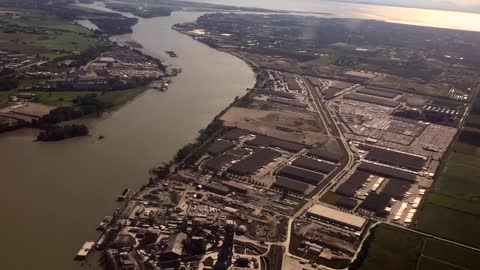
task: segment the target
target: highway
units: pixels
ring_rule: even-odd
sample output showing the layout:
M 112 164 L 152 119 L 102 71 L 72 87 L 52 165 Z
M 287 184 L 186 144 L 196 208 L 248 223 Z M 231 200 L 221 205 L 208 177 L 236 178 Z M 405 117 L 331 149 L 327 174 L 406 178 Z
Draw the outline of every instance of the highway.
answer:
M 287 240 L 282 243 L 285 248 L 282 267 L 285 270 L 286 265 L 285 262 L 287 256 L 298 257 L 289 253 L 290 237 L 292 229 L 292 224 L 295 218 L 297 218 L 327 192 L 330 190 L 333 185 L 347 173 L 351 170 L 355 163 L 355 156 L 350 148 L 348 143 L 337 124 L 332 118 L 327 108 L 325 107 L 319 92 L 318 93 L 318 88 L 312 87 L 304 77 L 300 77 L 303 84 L 313 99 L 318 114 L 328 136 L 339 138 L 342 143 L 343 149 L 347 154 L 348 159 L 344 167 L 331 179 L 329 184 L 328 184 L 318 192 L 310 198 L 306 198 L 306 202 L 293 216 L 289 218 L 287 233 Z M 325 85 L 327 88 L 329 85 Z M 326 269 L 330 269 L 323 266 Z
M 313 98 L 317 111 L 322 122 L 326 129 L 327 135 L 332 136 L 339 138 L 342 143 L 343 149 L 346 154 L 347 152 L 347 162 L 340 172 L 339 171 L 335 177 L 334 176 L 328 185 L 327 185 L 314 196 L 317 199 L 322 197 L 325 193 L 329 191 L 331 187 L 337 183 L 343 176 L 351 170 L 355 163 L 355 156 L 350 147 L 347 141 L 338 125 L 333 119 L 325 103 L 323 102 L 318 88 L 310 85 L 308 81 L 304 77 L 300 77 L 307 90 Z M 325 85 L 326 88 L 330 85 Z

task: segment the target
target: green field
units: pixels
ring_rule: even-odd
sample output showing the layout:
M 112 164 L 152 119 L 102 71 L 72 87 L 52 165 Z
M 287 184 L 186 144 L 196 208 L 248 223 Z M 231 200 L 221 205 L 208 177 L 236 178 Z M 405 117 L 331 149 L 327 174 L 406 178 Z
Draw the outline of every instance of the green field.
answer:
M 38 10 L 21 10 L 11 9 L 5 10 L 0 9 L 0 12 L 10 12 L 6 15 L 2 14 L 1 20 L 9 24 L 28 28 L 27 34 L 24 30 L 17 30 L 11 34 L 0 30 L 0 50 L 12 50 L 34 56 L 45 57 L 49 59 L 53 59 L 67 55 L 76 52 L 81 52 L 96 45 L 98 40 L 93 36 L 91 31 L 73 22 L 68 21 Z M 48 33 L 30 33 L 30 31 L 39 27 L 51 31 Z
M 112 104 L 114 109 L 126 103 L 145 91 L 148 87 L 140 87 L 132 89 L 115 91 L 105 92 L 83 91 L 69 91 L 47 92 L 34 92 L 38 99 L 39 103 L 55 106 L 57 107 L 62 106 L 71 106 L 73 100 L 77 97 L 89 94 L 97 94 L 100 100 L 107 102 Z M 6 105 L 9 95 L 15 95 L 16 91 L 0 91 L 0 108 Z
M 432 83 L 424 84 L 417 82 L 412 79 L 408 79 L 392 75 L 387 77 L 379 83 L 392 87 L 406 90 L 411 93 L 416 94 L 434 96 L 446 96 L 450 89 L 443 85 L 436 83 Z
M 428 195 L 425 203 L 421 209 L 417 219 L 416 226 L 419 230 L 449 239 L 470 245 L 480 247 L 480 238 L 471 236 L 480 234 L 480 195 L 480 164 L 479 149 L 471 145 L 463 143 L 457 142 L 437 173 L 436 180 L 432 190 Z
M 99 99 L 103 101 L 108 102 L 112 104 L 114 109 L 119 107 L 120 106 L 133 99 L 137 96 L 145 91 L 149 87 L 140 87 L 136 88 L 127 90 L 115 91 L 106 92 L 100 95 L 99 94 Z
M 453 265 L 447 264 L 439 260 L 434 259 L 427 257 L 423 257 L 420 262 L 417 269 L 420 270 L 456 270 L 461 269 L 463 268 L 457 268 L 459 267 Z
M 373 270 L 381 269 L 398 270 L 420 269 L 421 270 L 434 270 L 465 269 L 472 270 L 480 269 L 480 260 L 478 260 L 480 253 L 441 241 L 428 238 L 416 233 L 383 224 L 375 228 L 373 234 L 370 239 L 365 241 L 366 246 L 364 250 L 363 256 L 360 256 L 360 260 L 355 262 L 350 269 Z
M 457 198 L 443 194 L 437 193 L 432 193 L 427 197 L 427 202 L 433 204 L 444 207 L 476 215 L 480 215 L 480 201 L 476 200 L 465 200 Z
M 443 261 L 458 266 L 469 269 L 480 269 L 480 260 L 478 259 L 479 253 L 474 251 L 457 246 L 452 245 L 441 241 L 436 240 L 428 239 L 423 250 L 422 255 L 428 257 L 442 260 Z
M 477 129 L 465 127 L 461 132 L 445 157 L 436 175 L 434 184 L 418 214 L 416 222 L 416 228 L 425 232 L 476 247 L 480 247 L 480 225 L 480 147 L 477 147 L 480 138 L 480 134 Z M 473 117 L 476 122 L 478 115 L 470 115 L 466 122 Z M 434 264 L 438 262 L 430 261 L 425 264 Z
M 480 238 L 477 236 L 480 235 L 480 216 L 457 210 L 441 206 L 433 203 L 427 202 L 422 208 L 417 223 L 417 228 L 422 231 L 441 237 L 442 237 L 456 241 L 469 245 L 480 247 Z
M 461 163 L 455 160 L 455 163 L 448 163 L 440 170 L 440 174 L 434 186 L 434 192 L 448 195 L 457 198 L 476 201 L 480 201 L 480 170 L 476 167 L 465 165 L 461 165 Z M 469 160 L 469 162 L 473 162 L 475 160 Z M 462 157 L 462 160 L 467 158 Z
M 382 269 L 397 270 L 415 269 L 423 244 L 423 240 L 421 236 L 389 226 L 381 225 L 376 227 L 365 257 L 362 263 L 358 266 L 351 269 L 370 270 Z

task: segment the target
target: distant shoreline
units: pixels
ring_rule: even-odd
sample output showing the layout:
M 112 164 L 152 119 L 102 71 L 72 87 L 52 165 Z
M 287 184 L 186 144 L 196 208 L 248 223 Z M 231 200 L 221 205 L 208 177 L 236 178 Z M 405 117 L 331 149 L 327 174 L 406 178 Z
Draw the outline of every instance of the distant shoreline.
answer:
M 438 7 L 438 8 L 423 6 L 416 6 L 418 7 L 398 4 L 388 3 L 381 3 L 371 2 L 367 0 L 360 1 L 346 0 L 323 0 L 321 1 L 332 2 L 341 2 L 353 4 L 358 4 L 375 6 L 394 7 L 402 8 L 417 9 L 428 10 L 437 11 L 454 12 L 465 13 L 469 13 L 477 15 L 480 15 L 480 10 L 476 11 L 475 10 L 471 10 L 468 8 L 466 6 L 464 10 L 463 8 L 457 9 L 450 9 Z M 472 7 L 475 8 L 480 8 L 480 7 Z

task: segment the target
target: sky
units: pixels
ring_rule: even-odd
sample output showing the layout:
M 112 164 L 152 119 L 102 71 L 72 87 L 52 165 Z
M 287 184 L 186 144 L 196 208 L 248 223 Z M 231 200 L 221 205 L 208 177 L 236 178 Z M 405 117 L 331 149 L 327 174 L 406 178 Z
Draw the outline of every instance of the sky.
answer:
M 457 11 L 476 12 L 480 12 L 480 0 L 339 0 L 342 1 L 352 2 L 371 3 L 387 5 L 393 5 L 422 8 L 441 9 Z

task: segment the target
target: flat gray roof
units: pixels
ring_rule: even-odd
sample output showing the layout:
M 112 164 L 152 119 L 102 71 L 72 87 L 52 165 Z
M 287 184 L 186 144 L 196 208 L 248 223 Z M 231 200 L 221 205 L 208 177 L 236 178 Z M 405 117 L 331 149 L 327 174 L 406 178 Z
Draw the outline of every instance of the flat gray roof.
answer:
M 318 204 L 314 204 L 308 211 L 308 213 L 317 216 L 325 218 L 334 222 L 337 222 L 341 224 L 349 225 L 355 228 L 362 228 L 366 222 L 366 219 L 364 218 L 347 213 L 334 209 Z

